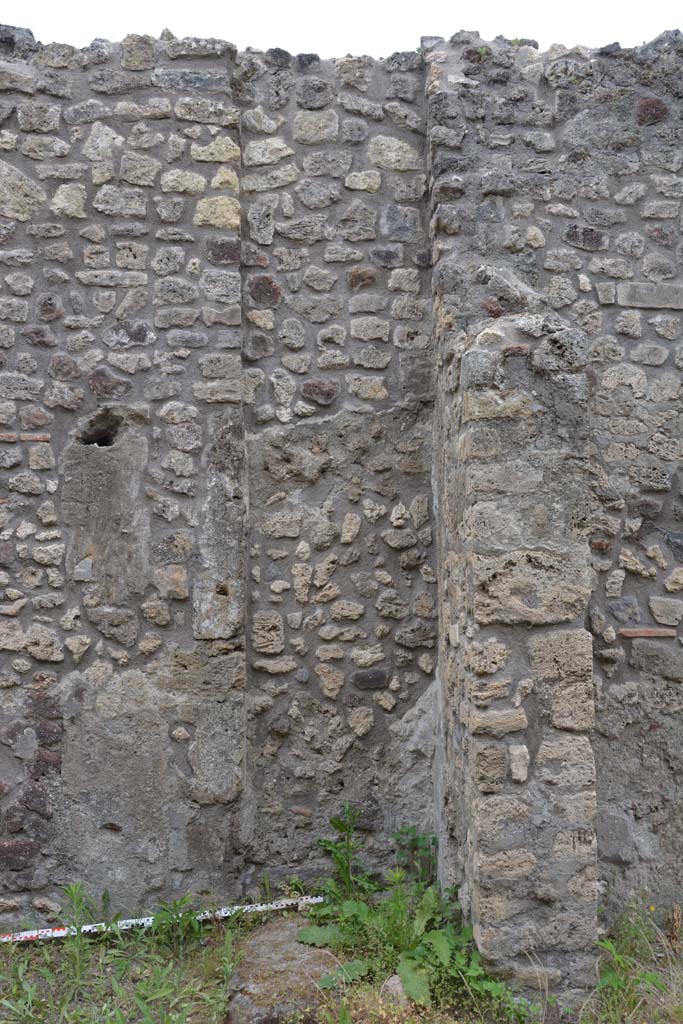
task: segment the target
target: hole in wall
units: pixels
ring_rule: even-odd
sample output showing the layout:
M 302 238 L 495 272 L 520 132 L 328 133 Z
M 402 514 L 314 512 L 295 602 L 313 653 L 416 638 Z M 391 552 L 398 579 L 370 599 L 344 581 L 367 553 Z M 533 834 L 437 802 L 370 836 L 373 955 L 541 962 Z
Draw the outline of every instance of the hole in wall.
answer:
M 94 445 L 98 447 L 110 447 L 115 443 L 124 421 L 110 410 L 104 410 L 98 414 L 83 431 L 79 439 L 83 445 Z

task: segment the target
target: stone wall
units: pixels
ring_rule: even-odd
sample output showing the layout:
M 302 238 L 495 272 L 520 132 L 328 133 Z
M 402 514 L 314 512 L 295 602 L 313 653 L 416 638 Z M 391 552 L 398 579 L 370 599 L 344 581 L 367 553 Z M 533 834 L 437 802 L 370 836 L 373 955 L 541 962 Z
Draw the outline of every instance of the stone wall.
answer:
M 633 893 L 664 909 L 680 892 L 680 709 L 683 542 L 680 489 L 683 140 L 679 92 L 683 37 L 669 32 L 644 48 L 537 52 L 533 44 L 461 33 L 382 60 L 245 51 L 220 40 L 128 37 L 120 44 L 42 45 L 27 30 L 0 28 L 0 684 L 0 922 L 52 914 L 62 885 L 78 878 L 128 910 L 189 891 L 232 900 L 295 874 L 311 881 L 324 870 L 316 841 L 346 800 L 359 806 L 371 859 L 384 865 L 393 829 L 407 822 L 439 833 L 441 878 L 458 884 L 480 948 L 493 968 L 532 988 L 540 974 L 570 1002 L 594 980 L 598 900 L 613 913 Z
M 278 51 L 240 56 L 232 86 L 240 102 L 248 106 L 242 117 L 243 301 L 244 313 L 242 355 L 249 397 L 246 417 L 250 488 L 252 603 L 248 684 L 252 714 L 248 731 L 249 827 L 258 838 L 249 851 L 252 862 L 271 872 L 283 870 L 283 849 L 290 866 L 311 856 L 311 842 L 347 799 L 361 807 L 371 846 L 381 855 L 385 835 L 399 818 L 432 829 L 430 766 L 434 693 L 428 689 L 435 667 L 436 580 L 431 521 L 432 376 L 429 255 L 425 193 L 424 89 L 420 54 L 402 54 L 380 64 L 364 57 L 322 62 L 312 55 L 295 59 Z

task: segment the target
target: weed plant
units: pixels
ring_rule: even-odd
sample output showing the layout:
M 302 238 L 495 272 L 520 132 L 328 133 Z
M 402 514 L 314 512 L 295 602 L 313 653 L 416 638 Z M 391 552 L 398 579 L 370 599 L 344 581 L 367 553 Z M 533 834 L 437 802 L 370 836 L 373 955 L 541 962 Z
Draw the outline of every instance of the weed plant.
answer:
M 613 927 L 609 936 L 598 943 L 601 956 L 599 980 L 595 991 L 580 1014 L 580 1024 L 681 1024 L 683 1020 L 683 966 L 680 955 L 681 910 L 676 904 L 669 916 L 669 929 L 665 931 L 657 926 L 653 917 L 654 907 L 649 907 L 643 899 L 628 905 Z
M 380 984 L 389 976 L 398 973 L 406 994 L 417 1006 L 490 1012 L 498 1019 L 514 1022 L 530 1019 L 535 1011 L 526 1003 L 515 998 L 503 982 L 489 976 L 473 943 L 471 928 L 464 925 L 454 892 L 445 897 L 433 883 L 436 860 L 435 838 L 406 828 L 394 834 L 398 864 L 380 885 L 364 867 L 361 859 L 362 845 L 356 831 L 357 812 L 347 804 L 342 815 L 330 821 L 336 836 L 319 842 L 332 861 L 333 873 L 322 885 L 327 901 L 310 913 L 314 923 L 299 930 L 298 939 L 305 943 L 330 949 L 339 957 L 340 965 L 320 982 L 323 989 L 344 987 L 357 982 Z

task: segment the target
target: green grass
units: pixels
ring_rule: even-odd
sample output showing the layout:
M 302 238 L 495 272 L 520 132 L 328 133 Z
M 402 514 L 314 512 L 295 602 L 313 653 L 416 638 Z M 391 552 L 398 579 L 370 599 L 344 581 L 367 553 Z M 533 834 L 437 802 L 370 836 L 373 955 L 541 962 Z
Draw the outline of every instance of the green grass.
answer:
M 186 1024 L 223 1024 L 230 995 L 230 983 L 236 960 L 236 936 L 239 926 L 215 923 L 201 927 L 183 900 L 163 906 L 155 917 L 153 929 L 120 932 L 114 919 L 108 932 L 100 936 L 76 934 L 57 941 L 0 947 L 0 1021 L 4 1024 Z M 94 917 L 79 885 L 66 890 L 70 905 L 65 924 L 81 925 Z
M 299 931 L 300 942 L 329 949 L 331 970 L 319 983 L 319 1005 L 305 1013 L 305 1024 L 530 1024 L 536 1022 L 579 1024 L 683 1024 L 683 968 L 680 908 L 673 907 L 666 931 L 657 927 L 647 902 L 629 905 L 599 947 L 601 967 L 599 984 L 581 1009 L 564 1016 L 542 995 L 535 1006 L 518 999 L 506 985 L 487 974 L 460 913 L 456 892 L 441 893 L 433 882 L 434 838 L 404 829 L 395 835 L 398 865 L 383 880 L 365 870 L 352 808 L 331 821 L 334 836 L 321 842 L 334 868 L 320 888 L 327 901 L 311 911 L 310 920 Z M 63 923 L 79 927 L 94 920 L 108 921 L 108 931 L 99 935 L 74 934 L 61 940 L 33 944 L 0 946 L 0 1024 L 224 1024 L 234 984 L 233 973 L 239 961 L 241 935 L 258 927 L 267 915 L 199 923 L 188 897 L 160 905 L 149 930 L 120 931 L 106 894 L 95 907 L 78 884 L 64 890 L 68 908 Z M 388 978 L 398 975 L 409 998 L 398 1002 L 384 995 Z M 303 893 L 303 883 L 292 877 L 283 886 L 288 893 Z
M 608 937 L 600 942 L 601 981 L 581 1012 L 560 1018 L 553 1007 L 540 999 L 537 1009 L 524 1009 L 499 982 L 489 979 L 479 962 L 468 929 L 461 927 L 452 898 L 439 900 L 433 887 L 423 887 L 421 897 L 409 896 L 409 883 L 399 874 L 393 874 L 385 891 L 374 889 L 373 896 L 330 905 L 302 930 L 302 938 L 326 943 L 337 956 L 337 966 L 321 984 L 319 1008 L 306 1016 L 306 1024 L 502 1024 L 515 1020 L 565 1022 L 569 1024 L 683 1024 L 683 962 L 678 951 L 678 937 L 657 928 L 646 908 L 628 907 Z M 5 1024 L 225 1024 L 241 936 L 264 921 L 264 916 L 231 923 L 194 924 L 185 899 L 161 907 L 152 930 L 119 932 L 114 921 L 108 934 L 97 937 L 76 934 L 60 941 L 0 947 L 0 1023 Z M 401 1005 L 384 998 L 385 980 L 397 971 L 416 1000 Z M 69 923 L 86 916 L 81 888 L 70 889 Z M 402 957 L 409 961 L 409 971 L 401 970 Z
M 600 981 L 580 1016 L 580 1024 L 683 1024 L 683 961 L 680 948 L 680 908 L 676 904 L 668 917 L 669 926 L 666 932 L 656 925 L 652 913 L 653 909 L 643 899 L 628 905 L 614 925 L 609 936 L 599 942 L 601 960 Z

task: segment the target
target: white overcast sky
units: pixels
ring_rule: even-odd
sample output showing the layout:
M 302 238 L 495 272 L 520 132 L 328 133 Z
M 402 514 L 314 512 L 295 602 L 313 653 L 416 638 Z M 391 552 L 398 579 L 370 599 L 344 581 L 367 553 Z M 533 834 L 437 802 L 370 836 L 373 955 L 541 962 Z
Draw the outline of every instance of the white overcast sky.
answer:
M 243 48 L 249 45 L 259 49 L 278 46 L 293 52 L 316 52 L 325 58 L 349 53 L 385 56 L 397 50 L 416 48 L 421 36 L 436 35 L 447 37 L 460 29 L 477 29 L 482 37 L 536 38 L 543 50 L 556 41 L 569 46 L 579 43 L 595 47 L 616 41 L 627 47 L 643 43 L 667 29 L 679 27 L 683 19 L 681 5 L 670 0 L 544 0 L 486 0 L 477 4 L 442 0 L 250 0 L 108 0 L 19 0 L 0 6 L 0 22 L 30 28 L 42 43 L 55 41 L 85 46 L 95 37 L 119 40 L 128 33 L 147 33 L 157 36 L 167 27 L 177 36 L 194 35 L 213 36 L 228 40 Z

